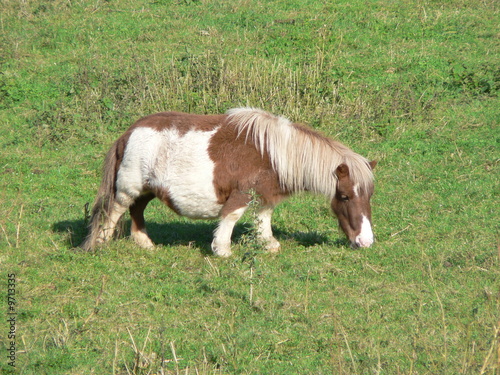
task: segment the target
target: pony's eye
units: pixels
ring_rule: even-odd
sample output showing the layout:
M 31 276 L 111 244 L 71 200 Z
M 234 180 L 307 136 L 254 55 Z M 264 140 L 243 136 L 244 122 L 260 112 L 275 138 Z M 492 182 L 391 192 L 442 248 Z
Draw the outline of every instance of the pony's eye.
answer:
M 344 201 L 348 201 L 349 199 L 350 198 L 346 195 L 342 194 L 341 196 L 340 194 L 340 200 Z

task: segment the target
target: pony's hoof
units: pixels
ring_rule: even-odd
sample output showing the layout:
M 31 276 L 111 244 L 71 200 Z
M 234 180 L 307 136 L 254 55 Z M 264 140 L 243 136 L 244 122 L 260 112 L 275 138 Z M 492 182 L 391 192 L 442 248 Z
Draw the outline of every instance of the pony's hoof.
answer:
M 138 233 L 133 233 L 131 236 L 135 243 L 140 247 L 146 249 L 152 249 L 156 246 L 154 244 L 148 236 L 143 232 L 136 232 Z
M 269 248 L 268 246 L 267 251 L 270 253 L 276 253 L 280 252 L 281 248 L 280 246 L 276 246 L 278 247 L 273 247 Z
M 219 257 L 223 257 L 226 258 L 231 256 L 232 254 L 230 247 L 231 246 L 218 245 L 214 243 L 213 242 L 211 247 L 214 254 L 215 255 Z
M 229 250 L 230 251 L 213 250 L 214 255 L 219 256 L 217 257 L 227 258 L 231 256 L 232 254 L 233 253 Z
M 276 253 L 280 251 L 281 247 L 280 243 L 275 239 L 273 238 L 272 240 L 268 242 L 265 248 L 270 253 Z

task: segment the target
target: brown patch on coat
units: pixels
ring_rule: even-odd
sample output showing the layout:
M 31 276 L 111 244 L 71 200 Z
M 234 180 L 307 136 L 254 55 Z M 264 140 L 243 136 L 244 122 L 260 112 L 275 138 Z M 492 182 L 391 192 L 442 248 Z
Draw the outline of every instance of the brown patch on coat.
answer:
M 277 173 L 273 170 L 269 157 L 265 151 L 262 155 L 251 141 L 246 141 L 244 133 L 238 137 L 237 131 L 232 124 L 225 121 L 211 139 L 208 150 L 210 158 L 215 162 L 214 175 L 214 187 L 219 203 L 225 205 L 222 212 L 222 216 L 246 205 L 251 199 L 250 191 L 253 189 L 259 197 L 263 205 L 274 206 L 287 196 L 287 192 L 282 190 L 279 183 Z
M 139 196 L 135 201 L 129 208 L 131 217 L 131 232 L 135 232 L 142 231 L 145 227 L 144 211 L 147 205 L 151 200 L 155 198 L 155 196 L 153 193 L 150 193 Z
M 163 130 L 173 128 L 177 129 L 181 135 L 183 135 L 190 131 L 210 131 L 222 123 L 227 116 L 225 115 L 203 115 L 191 114 L 180 112 L 161 112 L 144 117 L 135 122 L 129 129 L 127 132 L 131 132 L 139 127 L 148 127 L 160 132 Z

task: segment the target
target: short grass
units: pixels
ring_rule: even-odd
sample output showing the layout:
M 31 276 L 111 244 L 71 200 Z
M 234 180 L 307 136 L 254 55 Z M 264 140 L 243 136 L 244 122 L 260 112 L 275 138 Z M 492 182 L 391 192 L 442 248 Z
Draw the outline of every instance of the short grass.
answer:
M 500 151 L 500 62 L 499 3 L 493 0 L 407 1 L 206 1 L 68 1 L 4 1 L 0 3 L 0 260 L 1 278 L 0 373 L 29 374 L 499 374 L 500 282 L 499 172 Z M 235 230 L 233 258 L 215 259 L 208 250 L 215 223 L 180 218 L 155 201 L 147 211 L 150 234 L 159 247 L 152 251 L 140 250 L 124 237 L 90 255 L 72 250 L 85 235 L 85 204 L 94 198 L 106 149 L 133 121 L 143 115 L 165 110 L 218 113 L 242 104 L 260 107 L 308 124 L 378 161 L 373 203 L 376 244 L 366 251 L 347 248 L 323 197 L 301 194 L 280 205 L 274 216 L 274 229 L 284 249 L 277 255 L 264 254 L 253 240 L 250 212 Z M 16 369 L 8 365 L 7 274 L 16 273 Z

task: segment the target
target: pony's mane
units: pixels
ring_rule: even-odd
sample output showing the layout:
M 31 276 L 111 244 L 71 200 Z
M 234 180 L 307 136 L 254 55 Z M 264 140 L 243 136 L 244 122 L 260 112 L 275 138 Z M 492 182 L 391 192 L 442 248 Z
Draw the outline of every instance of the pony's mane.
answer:
M 367 159 L 353 151 L 344 145 L 323 136 L 311 129 L 301 125 L 291 123 L 287 118 L 276 116 L 263 110 L 251 108 L 235 108 L 227 112 L 229 121 L 237 128 L 238 136 L 245 134 L 246 140 L 253 142 L 262 155 L 267 151 L 274 170 L 278 173 L 281 186 L 291 191 L 307 190 L 325 195 L 331 198 L 335 196 L 337 177 L 334 170 L 341 164 L 346 164 L 350 172 L 350 177 L 354 184 L 359 184 L 359 188 L 367 192 L 373 185 L 373 174 Z

